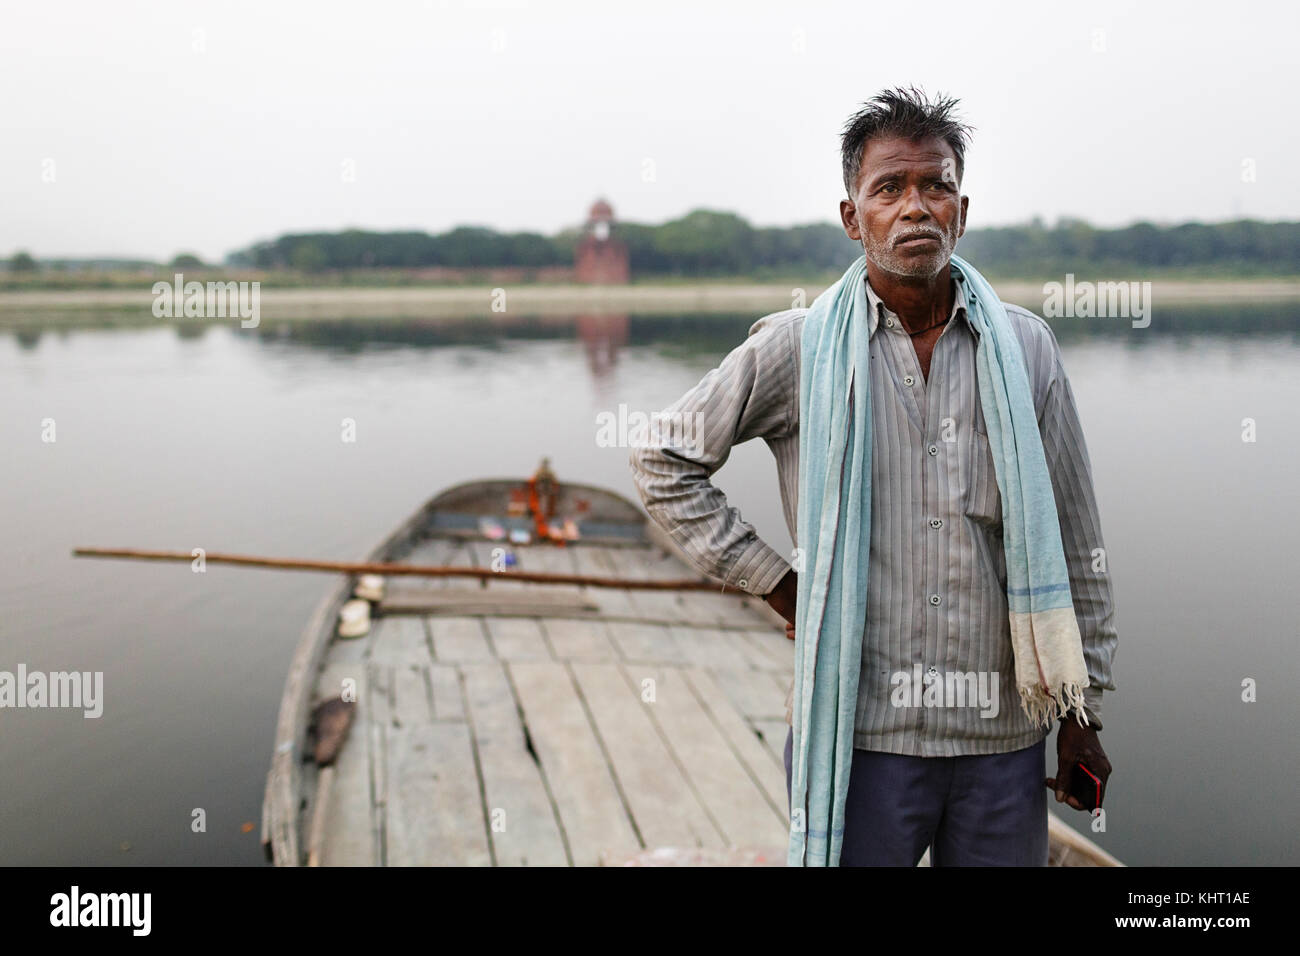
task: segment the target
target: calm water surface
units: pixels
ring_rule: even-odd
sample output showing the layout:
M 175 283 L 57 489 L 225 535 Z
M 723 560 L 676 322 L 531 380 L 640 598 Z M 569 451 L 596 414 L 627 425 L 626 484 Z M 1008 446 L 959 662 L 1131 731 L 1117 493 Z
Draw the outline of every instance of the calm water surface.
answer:
M 523 475 L 549 454 L 559 476 L 609 486 L 635 499 L 624 450 L 596 446 L 596 414 L 615 409 L 661 409 L 714 366 L 757 316 L 693 318 L 588 318 L 486 331 L 475 322 L 442 329 L 364 322 L 241 329 L 229 326 L 0 333 L 0 443 L 5 491 L 0 507 L 0 669 L 104 671 L 105 713 L 96 721 L 68 711 L 0 710 L 0 864 L 259 864 L 260 807 L 283 680 L 303 624 L 332 579 L 310 574 L 71 559 L 77 544 L 358 558 L 433 492 L 478 477 Z M 1168 314 L 1147 329 L 1057 327 L 1090 447 L 1116 596 L 1120 641 L 1102 738 L 1115 769 L 1108 793 L 1108 829 L 1097 841 L 1129 864 L 1296 864 L 1300 851 L 1289 798 L 1299 782 L 1295 577 L 1300 505 L 1294 486 L 1300 459 L 1300 311 L 1235 308 Z M 716 480 L 771 544 L 789 548 L 769 453 L 755 442 L 737 449 Z M 356 420 L 356 443 L 340 441 L 344 418 Z M 1246 678 L 1258 681 L 1258 702 L 1241 701 Z M 1257 442 L 1242 442 L 1244 418 L 1256 420 Z M 190 829 L 195 808 L 206 811 L 206 833 Z M 54 419 L 57 441 L 40 440 L 44 419 Z

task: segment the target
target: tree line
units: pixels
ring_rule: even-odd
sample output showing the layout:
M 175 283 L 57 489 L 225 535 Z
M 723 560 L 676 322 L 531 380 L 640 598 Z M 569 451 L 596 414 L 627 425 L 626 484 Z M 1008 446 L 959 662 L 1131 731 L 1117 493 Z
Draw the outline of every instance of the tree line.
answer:
M 1050 227 L 1038 219 L 1028 224 L 968 230 L 956 250 L 983 271 L 998 275 L 1030 277 L 1090 269 L 1122 268 L 1203 269 L 1225 274 L 1292 274 L 1300 270 L 1300 223 L 1247 221 L 1162 225 L 1144 222 L 1120 228 L 1098 228 L 1078 219 L 1063 219 Z M 784 227 L 757 227 L 734 213 L 700 210 L 658 225 L 618 222 L 612 234 L 627 244 L 633 277 L 708 277 L 841 271 L 861 250 L 836 224 L 822 223 Z M 571 266 L 581 231 L 573 227 L 549 236 L 533 232 L 505 233 L 482 227 L 461 226 L 444 233 L 348 231 L 286 235 L 254 245 L 229 256 L 230 265 L 270 269 L 287 268 L 308 271 L 436 267 L 461 268 Z
M 968 230 L 956 251 L 990 276 L 1031 278 L 1075 272 L 1154 270 L 1221 275 L 1288 275 L 1300 272 L 1300 223 L 1246 220 L 1165 225 L 1142 222 L 1119 228 L 1099 228 L 1077 219 L 1062 219 L 1050 227 L 1038 219 L 1026 224 Z M 627 245 L 633 278 L 837 275 L 861 252 L 837 224 L 821 223 L 783 227 L 757 227 L 736 214 L 702 209 L 661 224 L 618 222 L 612 234 Z M 573 227 L 549 236 L 534 232 L 506 233 L 483 227 L 462 226 L 443 233 L 351 231 L 286 234 L 228 255 L 227 266 L 312 273 L 428 268 L 473 269 L 502 267 L 535 268 L 572 266 L 581 230 Z M 38 265 L 24 252 L 9 262 L 12 272 L 33 271 Z M 196 256 L 178 256 L 173 265 L 200 266 Z

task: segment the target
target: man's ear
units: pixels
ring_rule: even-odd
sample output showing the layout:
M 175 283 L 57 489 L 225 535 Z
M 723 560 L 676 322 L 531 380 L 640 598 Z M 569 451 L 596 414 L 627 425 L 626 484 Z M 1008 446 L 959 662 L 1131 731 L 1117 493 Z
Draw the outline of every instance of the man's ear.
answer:
M 857 222 L 855 202 L 846 199 L 840 201 L 839 205 L 842 224 L 847 236 L 856 241 L 861 241 L 861 233 Z
M 969 201 L 969 197 L 962 195 L 960 202 L 960 225 L 958 238 L 964 235 L 966 228 Z

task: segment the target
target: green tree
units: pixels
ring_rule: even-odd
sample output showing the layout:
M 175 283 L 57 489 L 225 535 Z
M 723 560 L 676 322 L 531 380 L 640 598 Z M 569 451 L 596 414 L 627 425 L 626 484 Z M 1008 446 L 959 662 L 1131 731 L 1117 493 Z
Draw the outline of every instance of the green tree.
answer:
M 205 264 L 197 255 L 190 253 L 182 253 L 175 256 L 170 263 L 170 268 L 179 269 L 191 269 L 204 268 Z
M 22 272 L 24 273 L 37 271 L 38 266 L 34 258 L 27 251 L 18 251 L 11 258 L 9 262 L 9 267 L 12 272 Z
M 324 271 L 328 264 L 327 255 L 319 243 L 313 240 L 307 240 L 295 245 L 289 257 L 290 265 L 294 268 L 306 272 L 317 272 Z

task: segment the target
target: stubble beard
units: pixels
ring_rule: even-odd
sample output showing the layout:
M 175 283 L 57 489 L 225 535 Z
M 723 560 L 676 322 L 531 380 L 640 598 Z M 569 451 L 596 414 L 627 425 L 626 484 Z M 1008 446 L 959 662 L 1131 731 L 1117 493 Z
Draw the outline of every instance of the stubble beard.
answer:
M 930 277 L 936 275 L 948 263 L 957 241 L 949 234 L 939 230 L 939 248 L 927 256 L 903 255 L 892 244 L 899 237 L 895 234 L 882 241 L 870 237 L 864 230 L 864 250 L 868 260 L 883 272 L 899 276 L 912 277 Z

